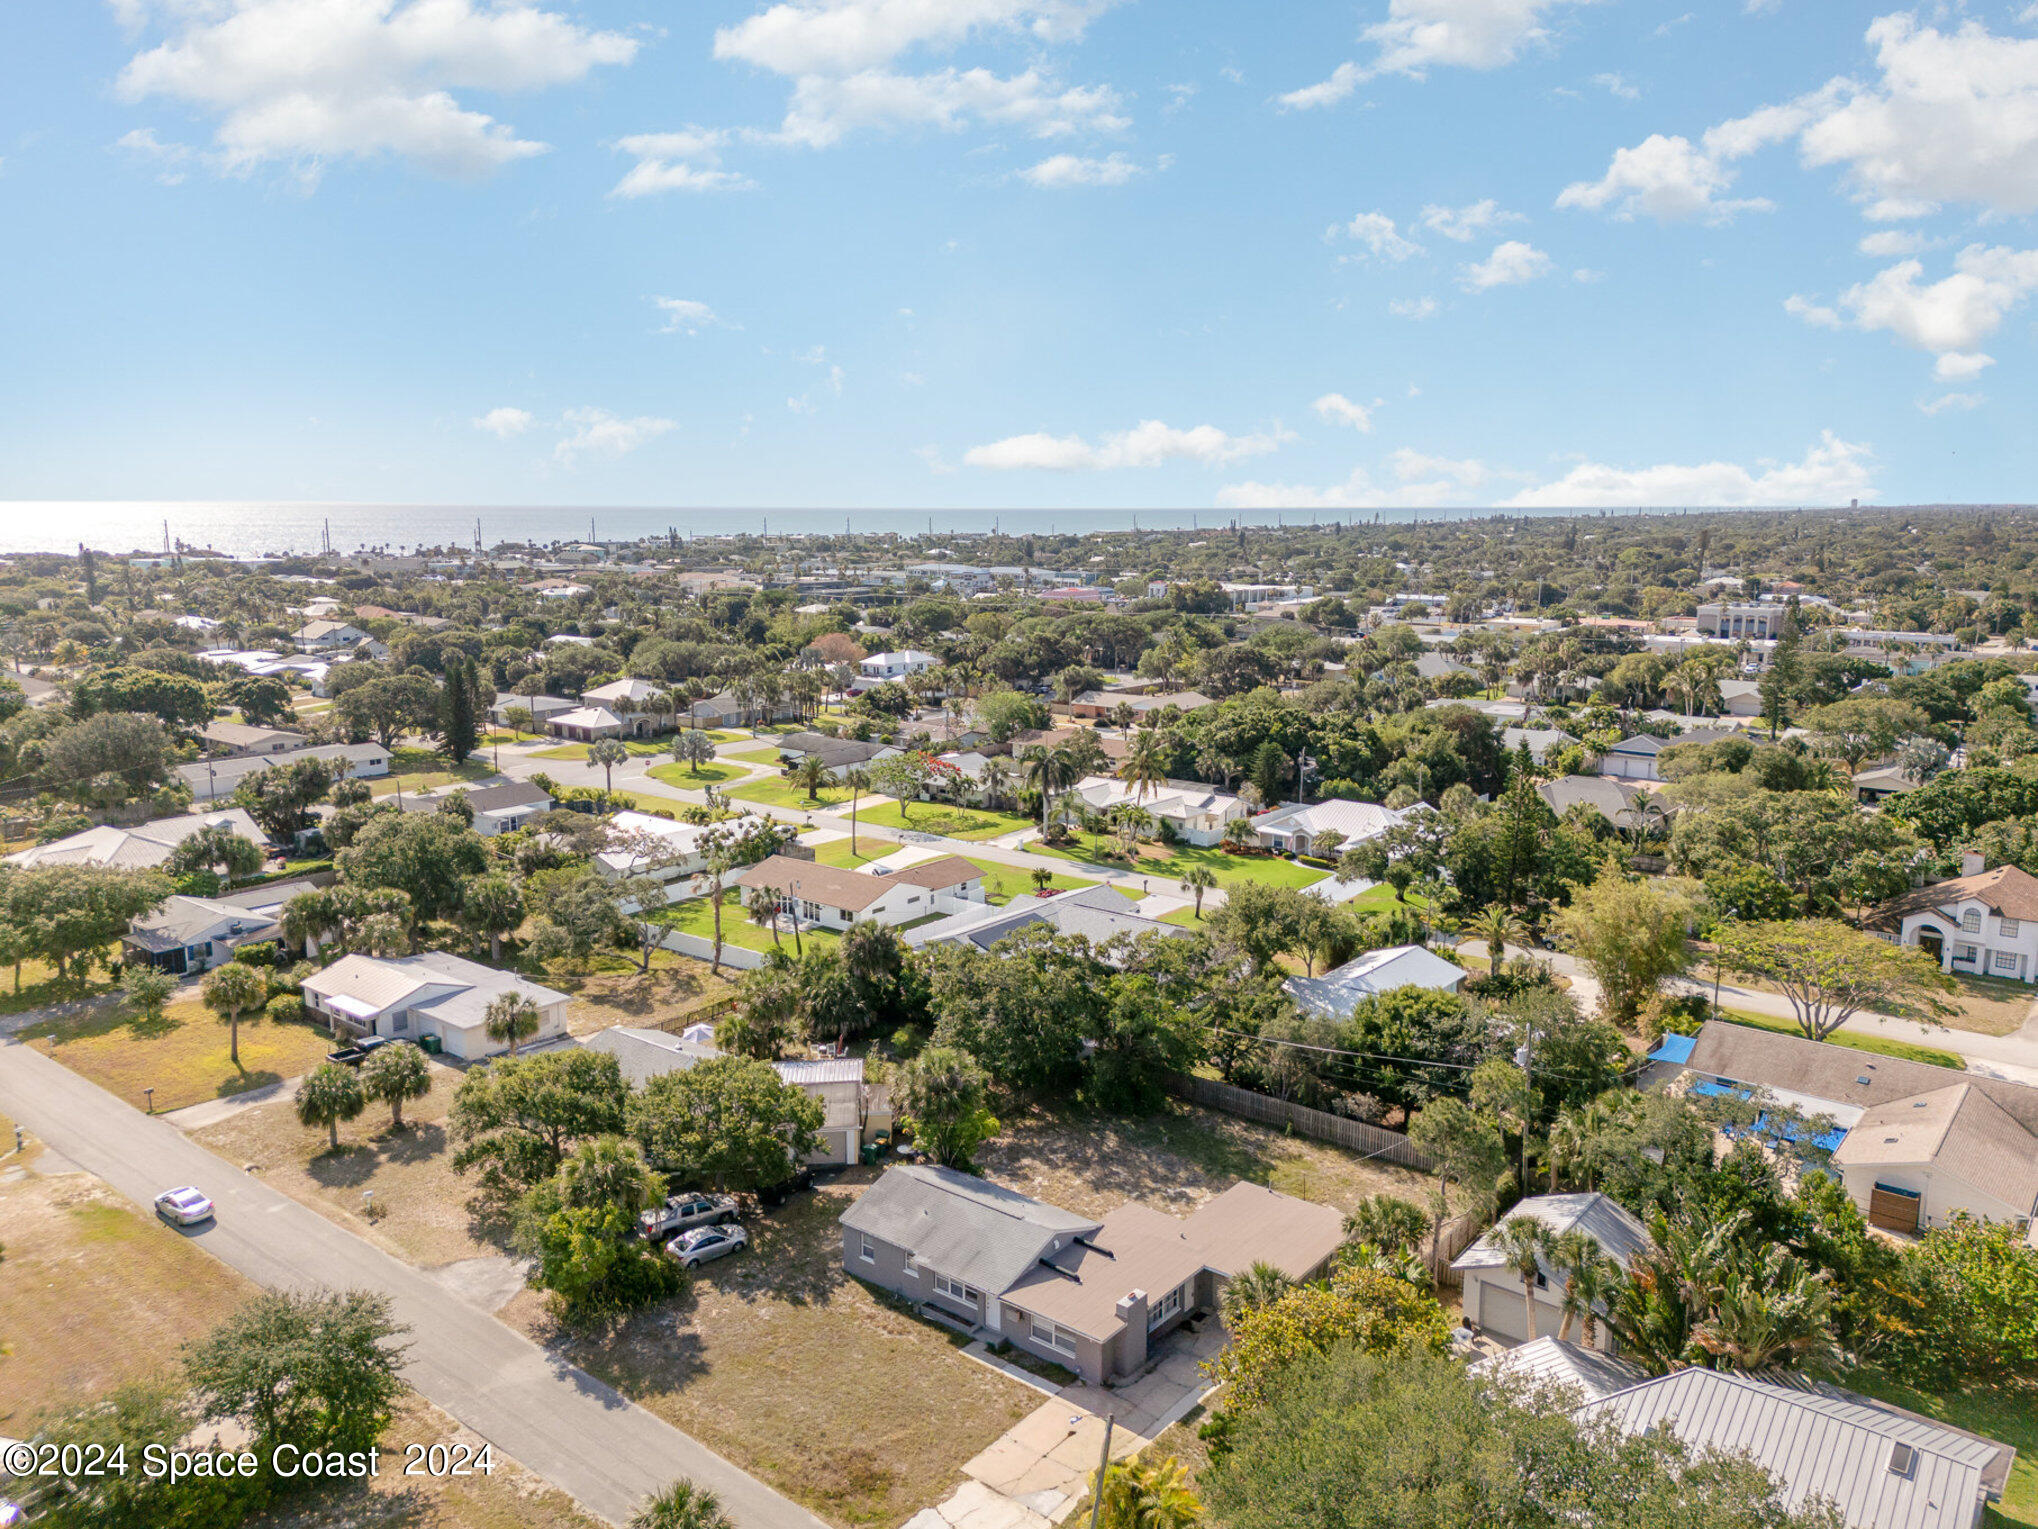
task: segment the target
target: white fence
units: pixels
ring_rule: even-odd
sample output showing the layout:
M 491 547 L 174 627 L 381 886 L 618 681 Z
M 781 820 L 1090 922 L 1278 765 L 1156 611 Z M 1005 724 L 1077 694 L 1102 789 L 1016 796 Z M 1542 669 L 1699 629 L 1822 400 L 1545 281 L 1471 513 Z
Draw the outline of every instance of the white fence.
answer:
M 663 929 L 660 943 L 662 948 L 705 961 L 712 961 L 714 952 L 713 940 L 672 929 Z M 764 965 L 765 953 L 746 948 L 725 940 L 722 950 L 722 964 L 740 970 L 754 970 Z

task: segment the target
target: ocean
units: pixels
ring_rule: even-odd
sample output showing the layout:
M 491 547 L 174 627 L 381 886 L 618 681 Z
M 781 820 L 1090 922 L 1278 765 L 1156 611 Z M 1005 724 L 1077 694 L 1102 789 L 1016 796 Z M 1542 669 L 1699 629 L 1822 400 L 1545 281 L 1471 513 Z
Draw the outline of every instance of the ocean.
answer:
M 1487 508 L 1237 512 L 1212 509 L 1069 509 L 771 509 L 482 506 L 236 501 L 0 501 L 0 553 L 75 551 L 81 542 L 104 554 L 161 551 L 166 536 L 187 547 L 243 556 L 317 552 L 329 541 L 335 551 L 376 550 L 394 553 L 425 547 L 473 547 L 478 523 L 482 543 L 636 539 L 675 531 L 683 537 L 742 534 L 953 534 L 1003 532 L 1042 534 L 1138 529 L 1217 529 L 1242 520 L 1248 525 L 1374 523 L 1470 519 L 1502 513 Z M 1599 515 L 1606 510 L 1505 511 L 1508 515 Z

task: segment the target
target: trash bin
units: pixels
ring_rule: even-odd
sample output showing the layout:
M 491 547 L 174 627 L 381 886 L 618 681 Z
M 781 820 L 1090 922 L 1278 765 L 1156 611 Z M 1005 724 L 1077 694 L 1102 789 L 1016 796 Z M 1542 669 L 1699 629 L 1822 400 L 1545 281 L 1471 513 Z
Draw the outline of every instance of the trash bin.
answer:
M 443 1049 L 441 1039 L 438 1035 L 429 1033 L 420 1037 L 419 1044 L 426 1053 L 432 1055 L 439 1055 Z

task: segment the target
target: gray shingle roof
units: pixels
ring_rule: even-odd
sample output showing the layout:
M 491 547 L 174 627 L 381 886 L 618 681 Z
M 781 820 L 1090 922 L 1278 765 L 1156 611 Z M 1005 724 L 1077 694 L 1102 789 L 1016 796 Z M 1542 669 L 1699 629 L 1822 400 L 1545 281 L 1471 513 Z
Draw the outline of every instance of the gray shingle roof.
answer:
M 1093 1235 L 1102 1224 L 952 1169 L 925 1164 L 888 1169 L 842 1216 L 841 1225 L 903 1249 L 929 1269 L 984 1291 L 1003 1293 L 1035 1264 L 1057 1235 Z
M 1784 1501 L 1793 1508 L 1819 1497 L 1832 1500 L 1851 1529 L 1971 1529 L 1984 1494 L 1983 1473 L 2001 1448 L 1987 1441 L 1880 1414 L 1875 1409 L 1711 1370 L 1686 1368 L 1585 1404 L 1575 1415 L 1582 1421 L 1605 1420 L 1631 1434 L 1666 1427 L 1692 1448 L 1744 1453 L 1779 1479 Z M 1893 1444 L 1906 1443 L 1916 1453 L 1907 1472 L 1891 1470 Z

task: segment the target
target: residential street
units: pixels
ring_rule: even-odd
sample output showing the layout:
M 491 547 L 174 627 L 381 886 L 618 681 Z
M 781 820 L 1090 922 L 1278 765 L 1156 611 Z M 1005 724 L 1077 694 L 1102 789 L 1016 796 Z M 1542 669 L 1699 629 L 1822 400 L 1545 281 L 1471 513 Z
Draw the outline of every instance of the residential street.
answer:
M 716 1491 L 734 1521 L 746 1529 L 822 1529 L 821 1521 L 586 1373 L 564 1362 L 415 1270 L 192 1143 L 164 1120 L 149 1118 L 22 1043 L 0 1042 L 0 1109 L 71 1161 L 147 1208 L 162 1189 L 192 1183 L 216 1200 L 217 1221 L 189 1232 L 207 1250 L 254 1281 L 272 1289 L 358 1288 L 387 1294 L 397 1318 L 412 1328 L 404 1374 L 416 1389 L 445 1411 L 609 1521 L 625 1524 L 646 1496 L 682 1475 Z M 399 1469 L 406 1439 L 390 1439 Z

